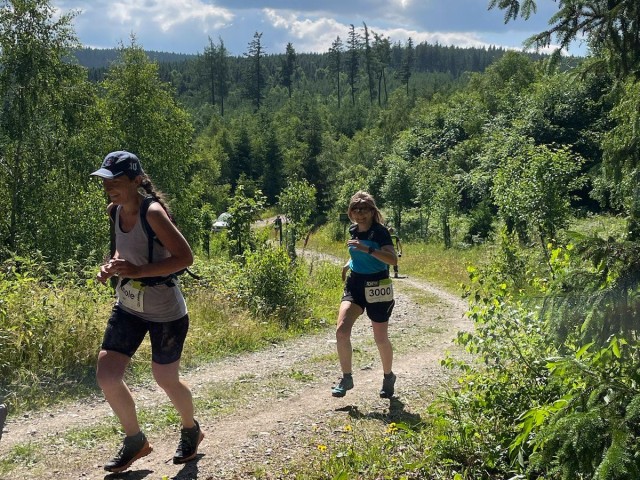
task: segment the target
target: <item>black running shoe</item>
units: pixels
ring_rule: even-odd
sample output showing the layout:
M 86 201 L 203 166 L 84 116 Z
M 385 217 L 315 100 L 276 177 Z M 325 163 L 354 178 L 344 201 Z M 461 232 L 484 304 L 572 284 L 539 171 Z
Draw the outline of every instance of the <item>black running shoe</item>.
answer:
M 5 423 L 7 417 L 8 411 L 6 405 L 2 404 L 0 404 L 0 440 L 1 440 Z
M 197 454 L 197 450 L 199 445 L 204 438 L 204 434 L 201 430 L 198 422 L 194 420 L 195 422 L 195 426 L 191 428 L 181 428 L 181 438 L 175 454 L 173 458 L 173 464 L 180 464 L 185 463 L 195 458 Z
M 380 398 L 392 399 L 394 392 L 394 387 L 396 379 L 396 375 L 392 373 L 387 377 L 385 374 L 382 387 L 380 391 Z
M 125 438 L 122 446 L 114 458 L 109 461 L 103 468 L 107 471 L 117 473 L 124 471 L 129 468 L 134 461 L 147 455 L 152 452 L 152 448 L 150 445 L 143 432 L 139 432 L 137 435 L 126 437 Z

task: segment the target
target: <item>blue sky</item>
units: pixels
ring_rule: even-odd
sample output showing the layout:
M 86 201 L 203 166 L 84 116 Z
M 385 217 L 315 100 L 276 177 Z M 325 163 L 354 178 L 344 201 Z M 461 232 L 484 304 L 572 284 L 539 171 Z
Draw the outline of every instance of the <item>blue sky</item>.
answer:
M 519 49 L 526 38 L 545 29 L 549 19 L 557 10 L 557 2 L 550 0 L 538 0 L 538 12 L 527 21 L 520 19 L 505 24 L 503 11 L 487 9 L 489 0 L 210 0 L 54 0 L 50 3 L 61 12 L 77 11 L 73 26 L 83 46 L 97 48 L 117 48 L 121 42 L 128 45 L 131 34 L 135 34 L 138 44 L 147 50 L 187 53 L 202 53 L 211 38 L 217 45 L 221 37 L 231 55 L 243 55 L 255 32 L 262 32 L 262 44 L 267 54 L 284 53 L 287 42 L 291 42 L 297 52 L 326 52 L 337 36 L 346 39 L 350 23 L 360 30 L 365 22 L 369 30 L 385 36 L 393 42 L 405 42 L 410 36 L 415 44 L 425 42 L 464 47 L 496 46 Z M 585 45 L 575 45 L 570 53 L 581 54 L 585 52 Z

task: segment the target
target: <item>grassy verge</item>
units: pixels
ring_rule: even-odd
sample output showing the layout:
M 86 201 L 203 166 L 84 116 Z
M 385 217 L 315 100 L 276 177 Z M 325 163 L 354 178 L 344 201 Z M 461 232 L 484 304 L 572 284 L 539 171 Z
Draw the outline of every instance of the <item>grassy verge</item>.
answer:
M 109 288 L 94 283 L 92 271 L 52 283 L 43 266 L 23 264 L 20 271 L 2 268 L 0 278 L 0 400 L 7 402 L 13 415 L 99 392 L 94 377 L 95 364 L 105 324 L 114 301 Z M 190 313 L 190 331 L 184 351 L 183 364 L 187 369 L 224 356 L 245 351 L 253 351 L 298 335 L 319 329 L 335 321 L 336 300 L 342 291 L 338 271 L 319 263 L 301 266 L 295 278 L 307 295 L 290 295 L 286 309 L 297 313 L 285 326 L 278 317 L 283 311 L 276 308 L 268 315 L 257 314 L 246 304 L 246 298 L 256 298 L 242 281 L 260 268 L 269 269 L 270 265 L 260 265 L 249 273 L 231 262 L 198 260 L 197 270 L 204 278 L 198 281 L 184 277 L 184 289 Z M 150 345 L 146 339 L 134 360 L 126 378 L 132 382 L 144 382 L 150 378 Z M 279 298 L 266 300 L 276 302 Z
M 468 279 L 467 265 L 481 265 L 487 257 L 492 247 L 487 245 L 477 247 L 444 249 L 441 244 L 403 242 L 403 255 L 399 260 L 399 269 L 400 275 L 407 275 L 426 280 L 445 289 L 450 292 L 456 294 L 461 292 L 461 285 L 467 283 Z M 345 242 L 332 240 L 330 228 L 320 228 L 309 240 L 306 248 L 334 256 L 345 261 L 349 258 Z

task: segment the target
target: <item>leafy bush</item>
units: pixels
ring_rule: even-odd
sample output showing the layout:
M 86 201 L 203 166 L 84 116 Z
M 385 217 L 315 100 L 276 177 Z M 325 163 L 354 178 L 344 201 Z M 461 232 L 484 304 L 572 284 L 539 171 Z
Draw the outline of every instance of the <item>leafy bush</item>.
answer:
M 506 266 L 522 262 L 525 257 L 517 255 L 482 272 L 470 267 L 473 284 L 467 292 L 472 301 L 468 314 L 475 322 L 475 331 L 459 333 L 458 342 L 480 360 L 480 364 L 448 359 L 443 363 L 462 372 L 458 388 L 450 391 L 433 406 L 435 431 L 446 430 L 448 435 L 435 435 L 432 463 L 451 465 L 454 471 L 464 471 L 467 478 L 524 478 L 626 480 L 640 476 L 640 459 L 637 454 L 640 438 L 638 423 L 640 416 L 640 374 L 637 369 L 640 358 L 640 343 L 630 318 L 638 293 L 636 249 L 628 247 L 615 249 L 610 241 L 590 242 L 592 249 L 567 247 L 553 249 L 547 254 L 550 276 L 535 276 L 535 267 L 525 265 L 528 283 L 526 291 L 516 284 L 522 280 L 505 275 L 497 265 Z M 598 252 L 592 263 L 582 261 L 576 250 Z
M 510 283 L 500 272 L 492 269 L 482 272 L 469 267 L 472 283 L 467 292 L 472 301 L 468 314 L 475 324 L 475 332 L 460 332 L 456 340 L 478 359 L 479 364 L 448 359 L 443 362 L 444 366 L 461 369 L 459 388 L 452 389 L 434 405 L 434 411 L 449 432 L 447 436 L 439 437 L 434 447 L 442 461 L 465 471 L 469 478 L 503 478 L 498 473 L 512 473 L 522 471 L 524 462 L 529 453 L 522 445 L 513 446 L 518 432 L 517 418 L 532 406 L 547 402 L 557 393 L 548 381 L 549 374 L 540 359 L 554 351 L 546 339 L 544 327 L 539 317 L 511 293 Z
M 253 313 L 264 319 L 275 318 L 286 327 L 292 326 L 306 318 L 309 314 L 307 302 L 308 296 L 305 286 L 304 271 L 297 262 L 292 262 L 284 249 L 264 247 L 254 252 L 246 252 L 244 267 L 240 274 L 241 295 Z
M 54 277 L 46 263 L 18 257 L 13 257 L 0 265 L 0 398 L 6 398 L 11 391 L 9 401 L 27 406 L 30 398 L 40 402 L 52 392 L 61 393 L 64 386 L 60 381 L 64 373 L 74 372 L 84 376 L 94 366 L 101 339 L 104 319 L 108 317 L 111 294 L 108 289 L 94 282 L 92 273 L 78 270 L 68 264 L 66 273 Z
M 488 201 L 480 203 L 471 213 L 469 217 L 469 224 L 467 232 L 464 237 L 464 241 L 471 244 L 480 243 L 487 240 L 494 230 L 493 223 L 495 216 Z

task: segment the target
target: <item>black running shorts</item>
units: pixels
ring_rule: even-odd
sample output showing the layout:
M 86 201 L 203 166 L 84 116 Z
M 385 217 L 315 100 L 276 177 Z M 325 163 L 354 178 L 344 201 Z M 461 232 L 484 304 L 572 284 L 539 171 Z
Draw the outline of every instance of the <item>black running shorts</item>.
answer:
M 359 274 L 351 272 L 346 281 L 342 301 L 348 301 L 358 305 L 366 312 L 371 321 L 379 323 L 388 322 L 395 304 L 393 297 L 393 290 L 388 270 L 385 270 L 374 274 Z
M 113 309 L 105 331 L 101 348 L 105 350 L 115 351 L 123 354 L 132 357 L 141 344 L 147 332 L 149 333 L 152 350 L 152 361 L 158 364 L 170 364 L 180 359 L 189 326 L 188 314 L 178 320 L 167 322 L 152 322 L 144 320 L 123 310 L 116 305 Z

